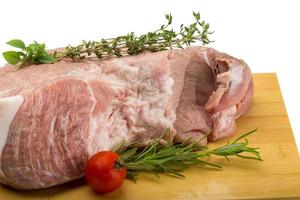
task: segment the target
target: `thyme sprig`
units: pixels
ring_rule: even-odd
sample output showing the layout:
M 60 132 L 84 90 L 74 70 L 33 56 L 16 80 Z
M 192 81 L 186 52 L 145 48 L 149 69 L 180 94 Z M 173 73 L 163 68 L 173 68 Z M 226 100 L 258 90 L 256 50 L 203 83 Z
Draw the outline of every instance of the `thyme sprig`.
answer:
M 244 134 L 232 142 L 230 142 L 223 146 L 210 150 L 206 147 L 199 147 L 200 140 L 187 145 L 182 144 L 164 145 L 161 144 L 162 137 L 158 138 L 152 143 L 141 149 L 134 147 L 132 143 L 127 146 L 124 141 L 116 147 L 115 151 L 120 154 L 123 165 L 127 167 L 127 177 L 134 180 L 138 177 L 138 171 L 147 171 L 156 176 L 159 177 L 157 172 L 161 172 L 180 177 L 185 177 L 181 172 L 190 166 L 197 165 L 211 167 L 218 169 L 223 167 L 206 160 L 212 156 L 218 156 L 225 157 L 229 162 L 229 157 L 235 156 L 240 158 L 257 160 L 262 161 L 258 148 L 253 148 L 248 146 L 249 144 L 247 138 L 243 143 L 242 139 L 256 131 L 257 130 L 253 130 Z M 168 128 L 163 135 L 170 131 Z M 244 154 L 248 152 L 248 155 Z
M 65 51 L 61 52 L 57 52 L 55 56 L 59 59 L 63 58 L 68 57 L 74 60 L 77 59 L 82 59 L 88 56 L 95 56 L 99 58 L 115 56 L 118 57 L 126 55 L 133 55 L 141 53 L 145 50 L 156 51 L 160 51 L 168 49 L 177 48 L 183 48 L 197 41 L 201 41 L 203 45 L 213 42 L 207 36 L 213 33 L 209 29 L 209 24 L 202 20 L 199 13 L 192 12 L 195 19 L 195 22 L 187 26 L 181 25 L 178 34 L 171 28 L 173 18 L 171 14 L 167 14 L 165 15 L 167 23 L 163 25 L 158 29 L 136 37 L 135 33 L 131 32 L 126 35 L 121 36 L 114 38 L 107 39 L 103 39 L 97 42 L 93 41 L 84 41 L 79 45 L 74 47 L 70 46 L 66 47 Z
M 46 52 L 45 45 L 35 42 L 28 45 L 34 47 L 42 49 L 34 55 L 30 54 L 26 51 L 24 42 L 18 39 L 9 41 L 8 44 L 14 47 L 21 48 L 10 44 L 17 42 L 22 44 L 21 51 L 9 51 L 2 53 L 7 62 L 14 65 L 18 64 L 22 67 L 32 64 L 53 63 L 65 58 L 70 58 L 74 61 L 82 60 L 87 57 L 96 57 L 100 59 L 110 57 L 118 57 L 128 55 L 135 55 L 147 50 L 154 52 L 159 51 L 176 48 L 183 48 L 189 46 L 193 43 L 200 42 L 204 45 L 209 44 L 211 41 L 208 36 L 214 32 L 209 30 L 210 27 L 208 23 L 201 19 L 200 13 L 193 12 L 195 22 L 189 25 L 181 25 L 179 31 L 175 32 L 171 27 L 173 19 L 172 14 L 167 14 L 165 15 L 167 22 L 158 29 L 139 36 L 132 32 L 115 38 L 103 39 L 99 41 L 82 41 L 82 43 L 76 46 L 69 45 L 60 51 L 56 51 L 52 54 Z M 47 58 L 44 63 L 44 58 Z

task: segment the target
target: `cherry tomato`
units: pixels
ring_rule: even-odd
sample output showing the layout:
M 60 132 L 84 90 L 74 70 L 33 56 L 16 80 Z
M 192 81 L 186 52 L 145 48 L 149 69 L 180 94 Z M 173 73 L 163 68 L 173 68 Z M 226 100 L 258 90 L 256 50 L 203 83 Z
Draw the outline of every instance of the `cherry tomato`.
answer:
M 127 171 L 126 167 L 122 166 L 120 166 L 118 159 L 119 159 L 119 155 L 117 153 L 109 151 L 103 151 L 97 153 L 91 157 L 89 161 L 87 163 L 85 171 L 85 176 L 87 181 L 96 192 L 103 193 L 111 192 L 115 190 L 121 186 L 126 176 Z

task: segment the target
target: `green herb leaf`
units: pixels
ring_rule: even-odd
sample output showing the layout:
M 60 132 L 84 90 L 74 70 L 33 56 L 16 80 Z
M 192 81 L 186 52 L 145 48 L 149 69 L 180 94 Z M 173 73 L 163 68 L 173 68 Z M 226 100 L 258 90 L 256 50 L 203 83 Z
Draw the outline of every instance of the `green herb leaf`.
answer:
M 21 58 L 24 58 L 26 55 L 24 52 L 20 51 L 16 52 L 19 54 Z
M 18 52 L 14 51 L 6 51 L 8 52 L 4 52 L 3 55 L 3 56 L 8 63 L 14 65 L 18 64 L 19 63 L 21 59 L 20 58 L 20 54 Z
M 39 63 L 47 64 L 51 64 L 56 62 L 56 60 L 53 56 L 47 55 L 43 55 L 45 56 L 41 56 L 37 58 L 37 61 L 41 62 Z
M 172 15 L 170 14 L 166 14 L 165 16 L 168 22 L 168 24 L 169 26 L 172 22 Z
M 20 40 L 12 40 L 8 42 L 9 45 L 20 48 L 24 51 L 17 51 L 19 52 L 14 51 L 10 51 L 3 53 L 3 55 L 7 61 L 11 64 L 16 64 L 21 63 L 19 67 L 22 68 L 29 65 L 34 64 L 49 64 L 57 62 L 55 56 L 51 54 L 51 55 L 47 52 L 45 44 L 41 43 L 39 43 L 35 41 L 27 46 L 25 46 L 23 42 Z
M 25 45 L 23 41 L 18 39 L 13 39 L 15 40 L 11 40 L 7 42 L 7 44 L 14 47 L 19 48 L 23 50 L 25 47 Z
M 200 13 L 198 12 L 193 12 L 193 15 L 197 21 L 200 20 Z

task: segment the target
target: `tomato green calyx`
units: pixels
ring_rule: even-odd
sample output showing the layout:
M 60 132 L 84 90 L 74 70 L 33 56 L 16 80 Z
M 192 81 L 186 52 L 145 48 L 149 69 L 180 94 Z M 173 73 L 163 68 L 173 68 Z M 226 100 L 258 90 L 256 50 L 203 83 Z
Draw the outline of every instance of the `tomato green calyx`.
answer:
M 120 159 L 118 159 L 115 163 L 115 168 L 117 169 L 121 169 L 125 167 L 125 163 L 124 160 Z

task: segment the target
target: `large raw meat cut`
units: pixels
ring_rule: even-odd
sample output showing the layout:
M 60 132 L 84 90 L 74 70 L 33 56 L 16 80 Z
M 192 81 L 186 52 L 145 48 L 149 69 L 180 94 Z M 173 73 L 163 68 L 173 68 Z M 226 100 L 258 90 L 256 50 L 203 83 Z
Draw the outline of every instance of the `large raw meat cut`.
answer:
M 0 182 L 18 189 L 29 189 L 44 188 L 64 183 L 81 177 L 88 158 L 98 151 L 110 149 L 124 139 L 128 142 L 138 140 L 140 145 L 147 144 L 159 136 L 165 129 L 170 128 L 171 132 L 163 137 L 166 142 L 189 142 L 197 140 L 209 133 L 208 140 L 213 141 L 223 138 L 234 133 L 235 127 L 235 119 L 247 111 L 250 105 L 253 91 L 251 71 L 245 63 L 226 54 L 218 52 L 210 48 L 198 47 L 192 47 L 181 50 L 170 50 L 153 53 L 145 52 L 139 55 L 103 60 L 89 58 L 76 63 L 66 59 L 54 64 L 34 65 L 21 69 L 8 65 L 0 69 Z M 206 136 L 201 144 L 206 144 Z

